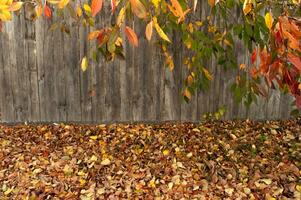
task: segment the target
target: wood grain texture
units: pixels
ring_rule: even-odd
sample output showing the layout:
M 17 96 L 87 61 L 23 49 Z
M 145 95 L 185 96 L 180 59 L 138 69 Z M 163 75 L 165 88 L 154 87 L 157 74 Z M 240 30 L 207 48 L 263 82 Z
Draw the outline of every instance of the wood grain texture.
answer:
M 144 35 L 145 25 L 137 21 L 127 21 L 126 25 L 132 27 L 139 39 L 139 48 L 133 48 L 127 41 L 125 47 L 125 60 L 116 60 L 108 63 L 101 59 L 99 63 L 90 62 L 87 72 L 82 72 L 80 68 L 81 58 L 89 54 L 89 49 L 95 45 L 86 41 L 89 30 L 83 27 L 72 27 L 72 21 L 69 16 L 65 16 L 65 23 L 71 28 L 70 35 L 64 34 L 59 31 L 49 32 L 50 25 L 55 21 L 40 19 L 35 23 L 28 21 L 25 15 L 14 16 L 13 21 L 5 24 L 4 32 L 0 34 L 0 103 L 0 122 L 51 122 L 85 122 L 89 123 L 146 121 L 151 122 L 172 121 L 199 121 L 204 113 L 217 111 L 221 106 L 225 106 L 227 110 L 224 119 L 250 118 L 255 119 L 271 119 L 288 118 L 290 113 L 292 97 L 269 89 L 269 99 L 260 98 L 257 105 L 252 105 L 248 110 L 241 104 L 236 104 L 230 91 L 230 87 L 239 71 L 235 69 L 224 70 L 214 59 L 203 63 L 215 77 L 208 92 L 198 92 L 192 99 L 190 104 L 186 104 L 181 97 L 183 82 L 188 72 L 183 64 L 186 53 L 176 32 L 169 36 L 173 42 L 173 46 L 168 50 L 174 55 L 175 70 L 170 71 L 164 63 L 164 57 L 156 41 L 147 42 Z M 105 27 L 111 21 L 109 1 L 106 1 L 103 9 L 96 19 L 97 28 Z M 238 63 L 249 63 L 248 52 L 244 50 L 241 42 L 235 44 Z M 211 9 L 199 2 L 200 9 L 196 14 L 205 19 Z M 122 39 L 126 41 L 126 37 L 122 34 Z M 154 30 L 154 38 L 158 37 Z

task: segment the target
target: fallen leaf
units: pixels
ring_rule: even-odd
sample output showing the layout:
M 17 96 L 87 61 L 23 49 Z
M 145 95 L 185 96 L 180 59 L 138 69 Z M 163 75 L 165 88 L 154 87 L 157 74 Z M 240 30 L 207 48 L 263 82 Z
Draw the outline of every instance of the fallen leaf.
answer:
M 101 165 L 105 165 L 104 166 L 112 164 L 111 163 L 111 161 L 107 158 L 101 161 Z

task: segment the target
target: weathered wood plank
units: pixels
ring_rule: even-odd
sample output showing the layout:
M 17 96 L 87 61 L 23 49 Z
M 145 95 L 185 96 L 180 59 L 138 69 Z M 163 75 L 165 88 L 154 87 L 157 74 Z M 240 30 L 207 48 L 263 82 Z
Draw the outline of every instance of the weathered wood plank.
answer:
M 8 122 L 15 121 L 14 104 L 14 98 L 13 94 L 14 86 L 15 83 L 12 78 L 14 74 L 12 73 L 16 71 L 16 63 L 13 54 L 9 52 L 11 52 L 15 51 L 15 48 L 12 42 L 10 41 L 14 40 L 14 26 L 13 22 L 10 22 L 4 25 L 6 26 L 4 27 L 5 31 L 3 34 L 0 34 L 0 38 L 1 46 L 0 52 L 1 56 L 0 55 L 1 61 L 0 65 L 1 75 L 1 81 L 0 79 L 1 88 L 0 86 L 1 92 L 0 102 L 1 108 L 1 120 L 5 122 Z
M 14 40 L 11 40 L 12 45 L 14 45 L 15 51 L 11 52 L 14 57 L 16 61 L 16 67 L 17 73 L 14 73 L 15 77 L 12 77 L 16 84 L 14 95 L 15 99 L 15 107 L 16 121 L 27 121 L 29 116 L 28 117 L 29 97 L 28 99 L 29 94 L 28 87 L 29 89 L 28 64 L 26 58 L 26 46 L 27 40 L 32 40 L 32 33 L 28 33 L 27 30 L 24 14 L 14 17 Z

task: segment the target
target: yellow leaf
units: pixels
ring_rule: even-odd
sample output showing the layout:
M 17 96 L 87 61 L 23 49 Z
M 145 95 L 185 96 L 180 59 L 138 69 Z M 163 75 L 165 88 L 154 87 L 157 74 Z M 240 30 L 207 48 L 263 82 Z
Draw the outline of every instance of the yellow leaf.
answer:
M 0 4 L 0 10 L 8 10 L 10 6 L 5 4 Z
M 80 6 L 78 5 L 76 9 L 77 16 L 80 17 L 82 16 L 82 10 Z
M 187 49 L 191 49 L 192 45 L 192 41 L 189 39 L 185 41 L 184 42 L 185 46 L 186 44 Z
M 270 12 L 269 12 L 267 13 L 266 13 L 265 18 L 265 22 L 266 26 L 270 29 L 268 30 L 271 30 L 273 24 L 273 20 L 272 16 Z
M 165 150 L 162 152 L 164 156 L 170 155 L 169 154 L 169 150 L 165 149 L 167 150 Z
M 145 34 L 148 41 L 150 41 L 152 36 L 153 28 L 153 22 L 152 21 L 148 23 L 146 27 Z
M 100 33 L 100 31 L 94 31 L 90 32 L 88 36 L 88 40 L 93 40 L 97 38 Z
M 123 7 L 120 11 L 117 18 L 117 24 L 116 22 L 117 26 L 119 26 L 124 22 L 125 16 L 125 7 Z
M 151 0 L 153 4 L 155 7 L 156 8 L 158 8 L 159 4 L 161 1 L 162 0 Z
M 102 159 L 101 165 L 110 165 L 111 161 L 107 158 L 103 160 Z
M 157 32 L 161 38 L 171 43 L 171 42 L 168 37 L 161 28 L 157 22 L 157 18 L 155 17 L 154 16 L 153 21 L 154 25 Z
M 61 9 L 62 9 L 68 4 L 70 0 L 60 0 L 59 5 L 58 3 L 58 8 Z
M 69 155 L 73 155 L 74 154 L 74 150 L 72 146 L 69 146 L 65 148 L 64 151 L 65 153 Z
M 90 159 L 90 162 L 96 162 L 98 160 L 97 156 L 93 155 L 92 155 Z
M 4 5 L 7 4 L 7 0 L 0 0 L 0 5 Z
M 208 4 L 212 7 L 214 7 L 215 3 L 215 0 L 208 0 Z
M 11 13 L 7 10 L 2 10 L 0 13 L 0 20 L 3 21 L 8 21 L 12 19 Z
M 43 11 L 43 9 L 41 5 L 38 5 L 35 9 L 36 16 L 39 17 L 42 15 Z
M 191 158 L 193 155 L 191 152 L 186 155 L 188 158 Z
M 81 68 L 83 72 L 86 71 L 86 70 L 88 66 L 88 63 L 86 55 L 82 60 L 81 64 Z
M 51 4 L 56 4 L 60 3 L 60 0 L 47 0 L 47 2 L 49 2 Z
M 195 24 L 200 27 L 203 26 L 203 22 L 201 21 L 196 21 Z
M 224 43 L 227 45 L 232 47 L 232 45 L 230 41 L 226 39 L 224 39 Z
M 66 164 L 64 167 L 63 171 L 65 175 L 69 175 L 68 176 L 72 174 L 73 173 L 73 169 L 68 165 Z
M 78 172 L 77 175 L 80 176 L 85 176 L 87 174 L 82 170 Z
M 79 181 L 81 186 L 85 185 L 86 181 L 87 180 L 81 179 Z
M 122 46 L 123 41 L 121 37 L 118 37 L 115 42 L 115 45 L 118 46 Z
M 24 2 L 16 2 L 12 3 L 12 4 L 9 9 L 9 11 L 13 11 L 11 12 L 17 11 L 21 8 Z
M 97 136 L 90 136 L 90 139 L 95 140 L 99 137 Z
M 15 188 L 11 188 L 7 189 L 4 193 L 4 195 L 8 196 L 14 189 Z
M 86 12 L 87 13 L 91 13 L 91 8 L 88 4 L 84 4 L 84 6 L 83 7 Z
M 206 78 L 211 81 L 213 78 L 209 71 L 205 68 L 202 68 L 203 71 Z
M 296 190 L 299 192 L 301 192 L 301 185 L 296 185 Z
M 155 188 L 156 186 L 155 182 L 155 178 L 154 178 L 150 181 L 149 182 L 148 186 L 149 184 L 149 187 Z

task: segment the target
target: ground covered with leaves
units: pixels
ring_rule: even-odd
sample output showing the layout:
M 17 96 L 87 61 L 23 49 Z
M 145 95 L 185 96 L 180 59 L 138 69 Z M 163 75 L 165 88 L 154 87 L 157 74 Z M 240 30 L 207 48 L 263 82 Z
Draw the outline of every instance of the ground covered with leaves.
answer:
M 62 124 L 40 125 L 18 125 L 14 126 L 0 125 L 0 199 L 124 199 L 270 199 L 301 199 L 301 127 L 297 120 L 268 122 L 254 122 L 247 120 L 242 121 L 208 122 L 200 124 L 182 123 L 168 123 L 152 125 L 141 124 L 83 125 Z

